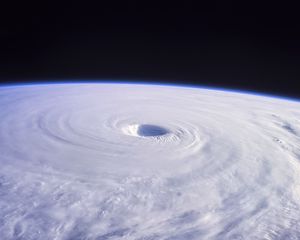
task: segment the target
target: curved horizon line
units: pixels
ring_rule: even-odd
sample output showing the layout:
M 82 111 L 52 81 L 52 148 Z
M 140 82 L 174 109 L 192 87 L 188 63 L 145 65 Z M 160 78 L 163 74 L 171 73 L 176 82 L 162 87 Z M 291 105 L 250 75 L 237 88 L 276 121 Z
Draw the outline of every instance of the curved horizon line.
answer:
M 162 86 L 166 86 L 182 88 L 202 89 L 226 92 L 238 93 L 243 94 L 254 95 L 264 97 L 279 99 L 296 102 L 300 102 L 300 98 L 281 95 L 277 95 L 269 93 L 259 91 L 251 90 L 241 90 L 232 88 L 222 87 L 218 87 L 210 86 L 206 84 L 200 85 L 201 84 L 181 83 L 171 83 L 166 81 L 162 82 L 141 81 L 127 80 L 129 81 L 123 80 L 118 81 L 116 80 L 100 80 L 102 79 L 96 80 L 66 80 L 59 82 L 56 80 L 41 80 L 41 82 L 38 81 L 21 83 L 0 83 L 0 88 L 19 87 L 37 86 L 50 85 L 77 85 L 100 84 L 109 84 L 114 85 L 118 84 L 123 85 L 143 85 Z

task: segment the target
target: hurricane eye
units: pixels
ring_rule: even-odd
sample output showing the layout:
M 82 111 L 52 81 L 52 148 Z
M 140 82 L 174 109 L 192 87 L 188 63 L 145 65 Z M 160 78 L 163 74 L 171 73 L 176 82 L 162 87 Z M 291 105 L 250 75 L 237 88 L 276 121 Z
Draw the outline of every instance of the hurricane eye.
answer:
M 143 125 L 139 125 L 137 132 L 138 135 L 141 136 L 147 137 L 156 136 L 160 136 L 164 135 L 168 133 L 168 130 L 162 127 L 154 125 L 146 124 L 141 124 Z

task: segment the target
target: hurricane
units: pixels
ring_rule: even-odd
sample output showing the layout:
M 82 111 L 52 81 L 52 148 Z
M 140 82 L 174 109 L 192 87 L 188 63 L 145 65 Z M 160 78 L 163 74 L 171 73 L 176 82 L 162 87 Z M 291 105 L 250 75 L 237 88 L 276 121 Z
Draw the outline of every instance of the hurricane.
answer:
M 88 239 L 173 240 L 190 239 L 300 239 L 300 101 L 249 93 L 194 87 L 144 84 L 96 83 L 16 85 L 0 86 L 0 239 Z

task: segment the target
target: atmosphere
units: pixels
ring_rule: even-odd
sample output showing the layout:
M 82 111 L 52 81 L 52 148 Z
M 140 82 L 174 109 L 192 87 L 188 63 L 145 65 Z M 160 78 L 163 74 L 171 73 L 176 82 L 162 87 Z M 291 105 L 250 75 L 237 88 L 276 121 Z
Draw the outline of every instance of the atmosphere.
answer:
M 16 8 L 12 5 L 5 11 L 7 15 L 3 21 L 5 27 L 1 29 L 0 81 L 8 83 L 20 82 L 63 81 L 137 81 L 193 84 L 203 86 L 251 90 L 289 96 L 300 97 L 297 85 L 300 77 L 300 51 L 299 47 L 300 37 L 297 7 L 263 3 L 256 5 L 252 3 L 214 2 L 199 5 L 177 2 L 170 4 L 143 3 L 137 1 L 92 5 L 74 3 L 70 4 L 45 4 L 29 5 L 25 2 Z
M 32 4 L 25 1 L 3 7 L 1 16 L 0 51 L 0 240 L 261 240 L 300 240 L 300 33 L 299 10 L 296 6 L 272 3 L 222 2 L 209 1 L 205 4 L 173 1 L 158 4 L 153 1 L 100 1 L 92 5 L 85 1 L 80 3 L 46 3 Z

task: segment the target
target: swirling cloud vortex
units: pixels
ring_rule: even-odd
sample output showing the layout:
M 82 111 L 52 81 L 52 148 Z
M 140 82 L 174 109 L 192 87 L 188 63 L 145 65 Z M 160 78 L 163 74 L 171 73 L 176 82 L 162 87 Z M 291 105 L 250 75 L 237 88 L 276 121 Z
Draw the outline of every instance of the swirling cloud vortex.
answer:
M 184 87 L 124 84 L 50 84 L 48 85 L 12 86 L 0 87 L 0 233 L 1 239 L 154 239 L 300 239 L 300 102 L 248 94 Z

